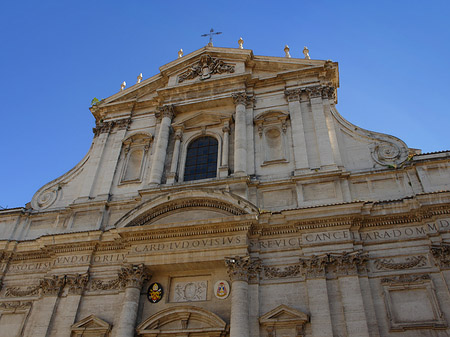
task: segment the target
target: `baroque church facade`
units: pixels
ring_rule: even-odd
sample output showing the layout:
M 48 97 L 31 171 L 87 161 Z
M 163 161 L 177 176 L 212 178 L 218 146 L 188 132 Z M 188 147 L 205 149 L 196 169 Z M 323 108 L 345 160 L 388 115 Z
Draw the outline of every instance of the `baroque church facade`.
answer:
M 450 336 L 450 151 L 423 154 L 396 137 L 362 129 L 345 120 L 336 109 L 339 82 L 338 63 L 330 61 L 276 57 L 257 56 L 241 45 L 239 49 L 207 46 L 162 66 L 159 73 L 91 106 L 96 123 L 92 145 L 85 157 L 70 171 L 39 189 L 26 207 L 0 210 L 0 336 L 93 336 L 128 337 L 215 336 L 219 337 Z

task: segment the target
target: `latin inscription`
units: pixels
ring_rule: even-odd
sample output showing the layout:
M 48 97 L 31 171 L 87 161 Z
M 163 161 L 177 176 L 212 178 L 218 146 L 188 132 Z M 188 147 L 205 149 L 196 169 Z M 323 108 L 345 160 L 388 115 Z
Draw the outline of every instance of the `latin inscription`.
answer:
M 52 261 L 48 261 L 31 263 L 27 263 L 11 264 L 9 267 L 9 272 L 32 272 L 40 270 L 45 270 L 60 266 L 83 264 L 87 264 L 91 262 L 91 255 L 76 255 L 72 256 L 61 256 L 57 257 Z M 99 255 L 92 257 L 92 263 L 109 263 L 120 262 L 124 260 L 126 254 L 123 253 L 119 254 L 115 254 Z
M 439 220 L 434 223 L 428 223 L 424 225 L 407 227 L 401 227 L 393 229 L 367 231 L 361 232 L 350 232 L 349 230 L 320 232 L 316 233 L 308 233 L 302 235 L 302 244 L 311 244 L 343 241 L 350 240 L 355 240 L 367 242 L 385 241 L 392 240 L 401 240 L 411 238 L 422 237 L 442 231 L 450 230 L 450 220 Z
M 246 243 L 245 237 L 241 236 L 227 236 L 229 237 L 211 238 L 191 240 L 185 240 L 174 242 L 169 242 L 149 244 L 141 245 L 133 247 L 133 252 L 138 253 L 160 252 L 169 251 L 186 250 L 199 249 L 220 247 L 240 245 Z
M 250 247 L 253 248 L 268 249 L 289 248 L 299 248 L 301 244 L 301 239 L 297 237 L 293 238 L 285 238 L 268 240 L 252 241 L 250 243 Z

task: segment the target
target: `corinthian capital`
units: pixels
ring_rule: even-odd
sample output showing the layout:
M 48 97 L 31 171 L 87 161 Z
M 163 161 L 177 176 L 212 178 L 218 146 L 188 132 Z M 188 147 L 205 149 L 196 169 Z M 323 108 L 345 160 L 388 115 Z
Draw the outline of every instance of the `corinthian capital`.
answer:
M 66 275 L 54 275 L 51 277 L 46 277 L 42 280 L 40 282 L 40 287 L 42 290 L 42 294 L 45 296 L 58 296 L 65 284 L 66 279 Z
M 354 275 L 358 273 L 358 270 L 362 271 L 366 271 L 366 264 L 368 260 L 368 254 L 360 251 L 349 252 L 349 253 L 345 252 L 341 254 L 329 254 L 329 264 L 332 264 L 336 266 L 336 271 L 338 275 Z
M 132 287 L 140 289 L 144 281 L 148 280 L 150 277 L 147 270 L 143 264 L 137 265 L 129 265 L 122 267 L 119 273 L 118 277 L 119 281 L 125 288 Z
M 301 89 L 293 89 L 291 90 L 285 90 L 285 92 L 284 93 L 287 98 L 289 102 L 298 101 L 299 101 L 301 97 L 302 91 Z
M 82 294 L 82 293 L 86 286 L 89 280 L 89 275 L 90 274 L 86 273 L 85 274 L 81 274 L 69 275 L 66 276 L 66 285 L 68 288 L 69 294 L 78 294 L 78 295 Z
M 441 243 L 437 245 L 433 245 L 430 249 L 433 256 L 435 260 L 437 265 L 441 267 L 442 269 L 446 269 L 450 268 L 450 243 Z
M 306 90 L 309 94 L 311 99 L 312 98 L 317 98 L 322 97 L 322 86 L 313 86 L 315 87 L 310 87 L 306 88 Z
M 163 119 L 161 118 L 167 117 L 170 119 L 172 119 L 174 115 L 174 106 L 172 105 L 165 105 L 163 106 L 158 108 L 158 110 L 155 114 L 158 119 Z
M 225 263 L 227 267 L 227 271 L 230 278 L 233 281 L 239 280 L 244 281 L 248 281 L 249 279 L 253 279 L 257 278 L 261 269 L 261 264 L 259 259 L 251 259 L 250 256 L 246 256 L 242 257 L 237 256 L 235 257 L 229 257 L 225 258 Z
M 319 256 L 313 255 L 310 257 L 304 257 L 300 258 L 300 265 L 305 272 L 306 276 L 309 278 L 314 278 L 325 277 L 325 268 L 328 261 L 328 256 L 326 255 Z
M 240 104 L 245 106 L 249 106 L 254 103 L 254 99 L 253 97 L 248 95 L 244 92 L 240 92 L 232 94 L 233 101 L 235 105 L 239 105 Z

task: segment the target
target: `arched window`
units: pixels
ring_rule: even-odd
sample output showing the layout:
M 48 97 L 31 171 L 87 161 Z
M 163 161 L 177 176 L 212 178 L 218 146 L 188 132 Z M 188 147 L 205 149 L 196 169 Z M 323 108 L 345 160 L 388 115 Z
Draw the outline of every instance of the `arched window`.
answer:
M 196 139 L 188 146 L 184 174 L 184 181 L 189 181 L 202 179 L 216 177 L 217 173 L 218 142 L 214 137 L 202 137 Z

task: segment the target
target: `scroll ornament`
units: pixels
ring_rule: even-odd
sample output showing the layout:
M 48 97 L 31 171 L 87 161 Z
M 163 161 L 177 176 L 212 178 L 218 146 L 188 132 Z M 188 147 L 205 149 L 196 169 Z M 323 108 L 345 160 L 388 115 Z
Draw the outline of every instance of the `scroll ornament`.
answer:
M 201 57 L 199 61 L 191 66 L 188 70 L 181 74 L 178 78 L 178 83 L 182 83 L 186 80 L 193 79 L 200 76 L 200 80 L 205 80 L 210 78 L 212 74 L 234 73 L 235 69 L 234 65 L 227 64 L 223 61 L 217 58 L 214 58 L 207 54 L 206 54 Z

